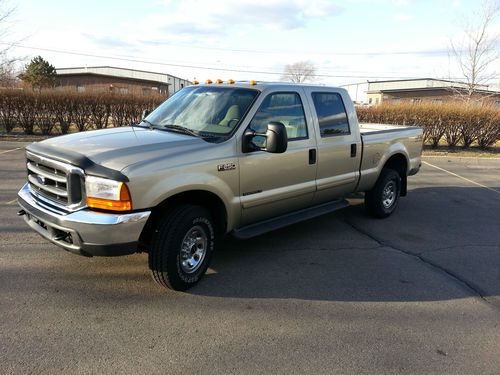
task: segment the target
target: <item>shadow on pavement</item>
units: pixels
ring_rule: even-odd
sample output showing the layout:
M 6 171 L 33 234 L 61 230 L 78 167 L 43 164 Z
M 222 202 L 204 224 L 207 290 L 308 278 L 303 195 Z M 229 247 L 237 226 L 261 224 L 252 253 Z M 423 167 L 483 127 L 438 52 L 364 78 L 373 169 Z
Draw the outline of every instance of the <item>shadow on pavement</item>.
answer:
M 19 287 L 18 293 L 60 294 L 58 298 L 69 298 L 81 303 L 86 299 L 131 303 L 135 300 L 154 302 L 163 296 L 170 300 L 189 295 L 231 298 L 290 299 L 329 301 L 366 301 L 374 302 L 440 301 L 477 296 L 476 292 L 465 285 L 459 279 L 478 288 L 483 295 L 497 298 L 500 294 L 500 232 L 498 226 L 500 219 L 500 195 L 478 188 L 446 187 L 412 189 L 407 198 L 402 199 L 397 212 L 388 219 L 378 220 L 367 217 L 360 200 L 353 201 L 353 205 L 345 210 L 302 223 L 246 241 L 239 241 L 229 237 L 222 240 L 209 272 L 200 284 L 185 294 L 162 290 L 154 284 L 148 274 L 146 253 L 120 258 L 83 258 L 69 254 L 49 244 L 35 248 L 13 249 L 14 245 L 0 251 L 2 264 L 11 258 L 0 274 L 0 295 L 7 296 Z

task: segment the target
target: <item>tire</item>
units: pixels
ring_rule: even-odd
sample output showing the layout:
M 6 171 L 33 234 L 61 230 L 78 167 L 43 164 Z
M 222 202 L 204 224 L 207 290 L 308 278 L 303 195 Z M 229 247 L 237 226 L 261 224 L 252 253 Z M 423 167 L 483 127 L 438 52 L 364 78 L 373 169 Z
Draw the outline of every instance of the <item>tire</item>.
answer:
M 215 229 L 213 221 L 207 210 L 201 207 L 187 204 L 176 207 L 168 212 L 166 216 L 160 220 L 154 232 L 149 253 L 149 265 L 154 281 L 164 287 L 179 291 L 187 290 L 199 282 L 208 268 L 215 245 Z
M 370 215 L 379 218 L 385 218 L 389 216 L 393 213 L 397 206 L 400 195 L 401 187 L 401 178 L 395 170 L 391 169 L 387 169 L 383 168 L 381 173 L 374 187 L 369 191 L 365 193 L 365 208 Z

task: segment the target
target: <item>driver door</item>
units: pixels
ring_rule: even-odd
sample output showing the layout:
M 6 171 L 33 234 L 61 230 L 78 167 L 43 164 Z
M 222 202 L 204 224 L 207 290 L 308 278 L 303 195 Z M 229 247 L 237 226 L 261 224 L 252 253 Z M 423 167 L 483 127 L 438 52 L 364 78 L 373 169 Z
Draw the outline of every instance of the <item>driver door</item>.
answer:
M 307 103 L 301 91 L 292 90 L 283 92 L 274 92 L 266 95 L 248 126 L 255 132 L 265 132 L 268 123 L 274 121 L 283 123 L 287 129 L 288 145 L 286 152 L 280 154 L 261 151 L 254 151 L 241 154 L 239 159 L 240 173 L 240 195 L 242 210 L 242 225 L 246 225 L 309 206 L 312 201 L 316 188 L 316 143 L 311 121 L 307 122 L 306 118 L 311 119 L 309 109 L 302 104 Z M 260 146 L 264 146 L 265 138 L 256 137 L 253 142 Z

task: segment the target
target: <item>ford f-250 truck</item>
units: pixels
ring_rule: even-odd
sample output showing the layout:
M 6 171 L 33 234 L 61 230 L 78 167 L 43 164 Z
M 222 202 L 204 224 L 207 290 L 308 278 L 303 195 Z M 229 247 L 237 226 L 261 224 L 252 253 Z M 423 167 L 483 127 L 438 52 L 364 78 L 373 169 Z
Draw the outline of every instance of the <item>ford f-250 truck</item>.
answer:
M 422 146 L 422 128 L 382 125 L 359 125 L 353 104 L 345 89 L 310 85 L 253 82 L 248 83 L 234 82 L 190 86 L 177 92 L 136 125 L 65 135 L 26 146 L 27 182 L 18 193 L 19 212 L 31 228 L 53 243 L 75 253 L 88 256 L 113 256 L 145 251 L 149 254 L 149 264 L 154 280 L 161 285 L 177 290 L 185 290 L 197 283 L 206 271 L 219 236 L 228 233 L 244 239 L 348 206 L 345 196 L 355 192 L 365 192 L 365 204 L 369 213 L 377 217 L 386 217 L 395 210 L 399 197 L 407 194 L 407 177 L 419 171 Z

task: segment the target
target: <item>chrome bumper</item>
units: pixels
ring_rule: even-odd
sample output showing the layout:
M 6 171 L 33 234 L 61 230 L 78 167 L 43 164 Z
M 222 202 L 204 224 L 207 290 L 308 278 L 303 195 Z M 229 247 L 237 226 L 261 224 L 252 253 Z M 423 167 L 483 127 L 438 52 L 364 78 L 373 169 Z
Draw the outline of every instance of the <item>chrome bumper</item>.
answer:
M 45 238 L 69 251 L 86 256 L 110 256 L 131 254 L 137 251 L 138 239 L 152 211 L 147 211 L 125 214 L 115 214 L 90 211 L 85 209 L 67 214 L 59 214 L 39 205 L 30 192 L 28 184 L 25 184 L 18 194 L 18 202 L 24 213 L 24 219 L 29 226 Z

